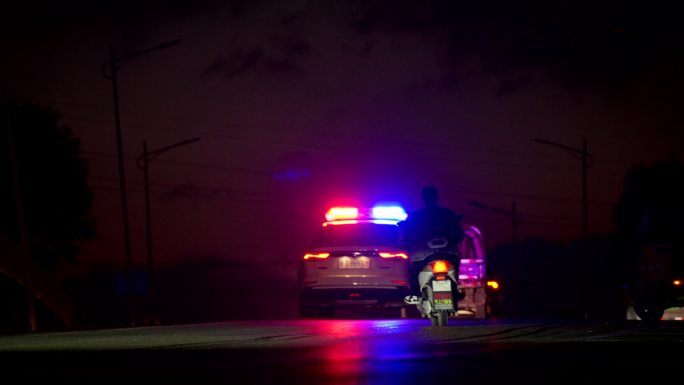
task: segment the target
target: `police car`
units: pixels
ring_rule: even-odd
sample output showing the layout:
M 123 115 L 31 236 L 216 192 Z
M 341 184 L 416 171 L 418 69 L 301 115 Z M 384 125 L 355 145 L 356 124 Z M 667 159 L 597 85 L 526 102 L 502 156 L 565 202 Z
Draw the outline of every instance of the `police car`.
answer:
M 406 305 L 402 299 L 409 294 L 409 258 L 405 251 L 400 248 L 398 223 L 406 219 L 408 213 L 399 205 L 379 205 L 371 207 L 331 207 L 325 215 L 325 219 L 316 238 L 301 259 L 298 273 L 299 303 L 300 314 L 304 317 L 333 317 L 336 308 L 358 308 L 399 309 L 399 315 Z

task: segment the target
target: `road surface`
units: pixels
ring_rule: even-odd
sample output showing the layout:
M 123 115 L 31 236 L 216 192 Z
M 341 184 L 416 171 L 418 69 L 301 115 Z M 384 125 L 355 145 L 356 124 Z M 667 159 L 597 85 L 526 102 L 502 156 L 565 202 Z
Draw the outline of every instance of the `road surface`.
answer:
M 628 383 L 661 384 L 682 382 L 684 355 L 684 323 L 676 321 L 645 322 L 639 321 L 602 322 L 594 321 L 452 320 L 447 327 L 432 327 L 426 319 L 392 319 L 282 320 L 234 321 L 218 323 L 175 325 L 85 331 L 0 335 L 0 360 L 5 378 L 15 378 L 5 384 L 39 381 L 43 384 L 61 383 L 80 384 L 333 384 L 538 384 L 623 384 Z

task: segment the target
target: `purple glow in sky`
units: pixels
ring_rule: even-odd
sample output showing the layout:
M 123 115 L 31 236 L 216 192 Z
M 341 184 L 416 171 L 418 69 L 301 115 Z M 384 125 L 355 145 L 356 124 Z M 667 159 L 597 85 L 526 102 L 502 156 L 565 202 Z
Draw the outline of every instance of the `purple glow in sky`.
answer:
M 57 108 L 80 141 L 90 165 L 100 239 L 84 246 L 82 260 L 122 261 L 123 249 L 111 83 L 99 71 L 108 58 L 110 43 L 121 56 L 179 38 L 182 44 L 136 58 L 120 69 L 118 80 L 134 261 L 143 264 L 145 252 L 143 177 L 135 162 L 145 140 L 151 150 L 199 136 L 200 141 L 165 152 L 150 164 L 155 254 L 162 263 L 201 258 L 234 259 L 297 260 L 330 205 L 399 201 L 410 211 L 420 206 L 419 188 L 430 183 L 440 188 L 441 203 L 465 214 L 465 221 L 479 226 L 490 246 L 510 241 L 510 220 L 506 216 L 467 205 L 473 199 L 507 211 L 514 201 L 523 220 L 518 229 L 518 238 L 571 239 L 581 235 L 581 162 L 569 152 L 533 141 L 536 137 L 580 149 L 584 137 L 595 161 L 589 170 L 589 232 L 608 232 L 611 228 L 610 209 L 620 194 L 622 178 L 634 163 L 682 155 L 684 139 L 681 110 L 682 38 L 673 2 L 608 2 L 600 6 L 588 1 L 556 3 L 530 1 L 489 3 L 441 1 L 264 1 L 137 2 L 44 2 L 43 8 L 18 5 L 2 16 L 3 75 L 9 96 L 30 99 Z

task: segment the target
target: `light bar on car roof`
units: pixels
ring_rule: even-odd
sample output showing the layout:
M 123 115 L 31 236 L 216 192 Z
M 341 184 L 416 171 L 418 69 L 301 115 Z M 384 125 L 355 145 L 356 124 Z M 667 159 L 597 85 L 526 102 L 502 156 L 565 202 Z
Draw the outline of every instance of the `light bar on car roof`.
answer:
M 407 218 L 407 214 L 403 207 L 394 205 L 392 206 L 376 206 L 372 208 L 372 218 L 380 220 L 387 220 L 402 221 Z
M 353 220 L 358 218 L 359 212 L 358 208 L 352 207 L 333 207 L 328 210 L 325 216 L 327 221 L 346 220 Z
M 358 223 L 358 221 L 367 221 L 380 224 L 394 224 L 407 218 L 407 214 L 403 207 L 396 205 L 377 205 L 371 208 L 361 208 L 345 206 L 331 207 L 328 211 L 325 216 L 327 222 L 323 225 L 332 224 L 349 224 Z

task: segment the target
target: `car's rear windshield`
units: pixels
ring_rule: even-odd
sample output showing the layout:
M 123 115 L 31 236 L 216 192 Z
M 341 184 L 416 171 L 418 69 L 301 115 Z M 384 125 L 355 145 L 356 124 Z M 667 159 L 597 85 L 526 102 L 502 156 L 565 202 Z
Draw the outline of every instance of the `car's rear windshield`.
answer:
M 314 241 L 314 247 L 339 246 L 398 246 L 399 240 L 399 234 L 397 225 L 386 224 L 360 223 L 362 224 L 338 225 L 333 225 L 322 227 L 318 236 Z

